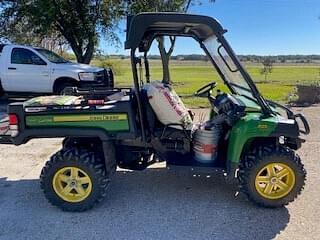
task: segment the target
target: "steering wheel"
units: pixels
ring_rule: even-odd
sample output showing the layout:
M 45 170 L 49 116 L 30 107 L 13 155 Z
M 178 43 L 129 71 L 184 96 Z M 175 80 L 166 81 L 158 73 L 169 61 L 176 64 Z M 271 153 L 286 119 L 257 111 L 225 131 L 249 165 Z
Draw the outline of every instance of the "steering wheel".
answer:
M 216 87 L 217 85 L 217 83 L 216 82 L 212 82 L 202 87 L 195 92 L 194 95 L 198 97 L 208 97 L 210 93 L 210 91 Z

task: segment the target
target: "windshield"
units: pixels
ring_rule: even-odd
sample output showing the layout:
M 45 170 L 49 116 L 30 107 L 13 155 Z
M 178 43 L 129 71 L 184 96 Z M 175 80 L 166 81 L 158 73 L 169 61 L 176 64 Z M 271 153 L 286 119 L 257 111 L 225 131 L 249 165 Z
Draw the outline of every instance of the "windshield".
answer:
M 239 70 L 234 63 L 230 56 L 222 45 L 218 40 L 216 36 L 212 36 L 207 38 L 203 43 L 207 50 L 210 55 L 216 64 L 230 86 L 235 90 L 237 94 L 243 95 L 252 98 L 254 98 L 249 86 L 245 79 L 243 77 Z
M 59 64 L 60 63 L 66 63 L 70 62 L 66 60 L 65 59 L 53 52 L 46 49 L 38 48 L 39 49 L 34 49 L 49 60 L 50 62 Z

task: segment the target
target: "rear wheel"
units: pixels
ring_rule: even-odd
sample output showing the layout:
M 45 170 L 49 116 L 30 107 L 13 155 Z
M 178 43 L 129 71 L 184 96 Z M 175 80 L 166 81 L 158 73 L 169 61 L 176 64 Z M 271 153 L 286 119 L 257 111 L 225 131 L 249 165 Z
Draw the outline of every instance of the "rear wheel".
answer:
M 281 207 L 293 201 L 301 192 L 305 183 L 306 173 L 303 165 L 298 155 L 297 155 L 290 149 L 285 147 L 272 145 L 270 146 L 262 146 L 256 147 L 246 154 L 243 159 L 239 169 L 239 179 L 241 191 L 247 195 L 249 199 L 258 204 L 265 207 Z
M 103 161 L 94 153 L 84 150 L 80 150 L 76 148 L 69 149 L 64 149 L 53 155 L 42 170 L 40 178 L 40 183 L 45 195 L 49 202 L 65 211 L 72 211 L 76 212 L 88 210 L 98 203 L 101 202 L 106 195 L 106 192 L 109 182 Z

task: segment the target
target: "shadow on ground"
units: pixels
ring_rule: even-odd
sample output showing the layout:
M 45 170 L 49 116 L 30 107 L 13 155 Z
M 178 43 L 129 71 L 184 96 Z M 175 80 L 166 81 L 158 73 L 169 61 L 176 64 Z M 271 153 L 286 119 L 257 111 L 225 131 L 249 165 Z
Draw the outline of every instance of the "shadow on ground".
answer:
M 236 186 L 226 184 L 222 176 L 193 176 L 189 173 L 178 173 L 164 169 L 149 169 L 142 172 L 117 172 L 109 189 L 109 194 L 106 200 L 92 210 L 82 213 L 67 213 L 49 205 L 40 190 L 38 180 L 31 180 L 9 181 L 0 177 L 0 239 L 28 238 L 33 239 L 93 239 L 272 239 L 287 226 L 290 217 L 286 208 L 276 209 L 266 209 L 257 207 L 250 203 L 242 196 L 235 197 Z

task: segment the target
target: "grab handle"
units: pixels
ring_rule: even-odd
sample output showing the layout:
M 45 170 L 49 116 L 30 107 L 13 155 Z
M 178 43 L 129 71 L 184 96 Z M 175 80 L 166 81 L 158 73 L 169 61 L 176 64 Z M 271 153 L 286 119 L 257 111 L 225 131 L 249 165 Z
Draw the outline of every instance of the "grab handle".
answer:
M 304 126 L 304 130 L 299 130 L 300 133 L 307 135 L 310 133 L 310 127 L 308 122 L 303 114 L 299 113 L 297 114 L 295 114 L 295 118 L 300 118 Z

